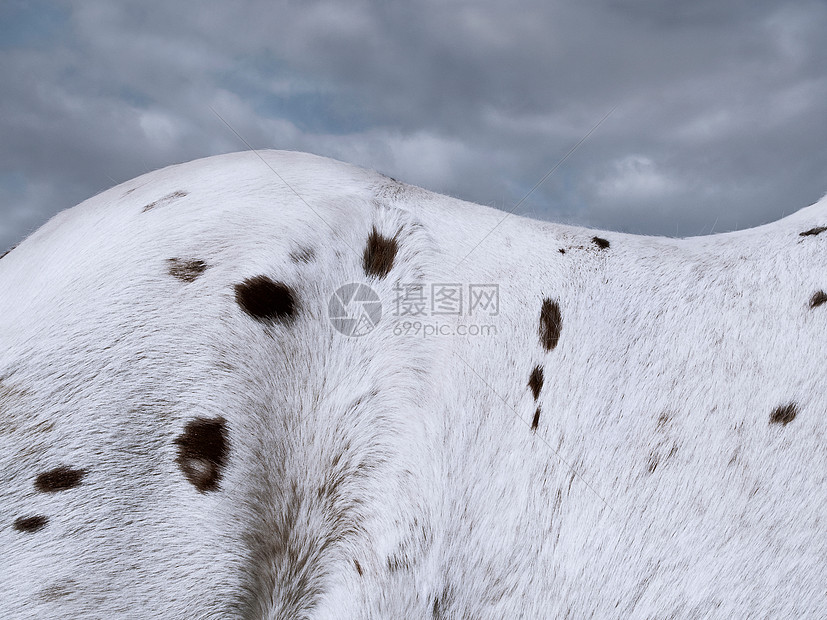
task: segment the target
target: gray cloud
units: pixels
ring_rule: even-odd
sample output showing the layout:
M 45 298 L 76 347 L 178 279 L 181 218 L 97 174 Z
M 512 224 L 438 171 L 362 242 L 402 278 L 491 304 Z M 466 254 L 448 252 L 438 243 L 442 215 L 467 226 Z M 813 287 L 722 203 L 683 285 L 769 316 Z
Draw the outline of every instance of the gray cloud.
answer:
M 516 211 L 540 218 L 641 233 L 691 235 L 742 228 L 773 220 L 817 200 L 827 189 L 827 51 L 821 36 L 827 26 L 825 3 L 610 1 L 587 3 L 533 2 L 242 2 L 215 6 L 149 1 L 127 7 L 96 0 L 55 4 L 8 4 L 0 33 L 0 136 L 0 247 L 13 244 L 54 213 L 116 183 L 169 163 L 246 148 L 211 111 L 211 106 L 255 147 L 309 150 L 375 168 L 409 182 L 508 210 L 613 106 L 614 114 Z

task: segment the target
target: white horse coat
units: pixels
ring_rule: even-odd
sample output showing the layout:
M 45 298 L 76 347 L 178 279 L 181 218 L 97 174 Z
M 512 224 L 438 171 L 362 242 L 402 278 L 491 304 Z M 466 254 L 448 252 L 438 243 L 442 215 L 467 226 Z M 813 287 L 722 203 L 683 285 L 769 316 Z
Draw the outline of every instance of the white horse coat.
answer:
M 212 157 L 143 175 L 59 214 L 0 261 L 0 618 L 266 618 L 270 619 L 826 617 L 827 613 L 827 363 L 827 200 L 755 229 L 684 240 L 601 232 L 525 219 L 402 184 L 379 174 L 311 155 L 272 151 Z M 354 338 L 330 320 L 337 288 L 364 282 L 380 301 Z M 358 296 L 343 303 L 347 312 L 369 303 Z

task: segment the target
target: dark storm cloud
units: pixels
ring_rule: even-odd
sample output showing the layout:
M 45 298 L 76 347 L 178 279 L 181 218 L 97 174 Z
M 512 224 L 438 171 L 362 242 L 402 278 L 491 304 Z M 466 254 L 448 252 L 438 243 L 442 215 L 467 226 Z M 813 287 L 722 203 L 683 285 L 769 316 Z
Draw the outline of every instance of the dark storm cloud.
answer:
M 114 184 L 169 163 L 246 148 L 212 113 L 210 105 L 255 147 L 308 150 L 379 169 L 403 180 L 508 210 L 613 106 L 616 111 L 516 212 L 542 218 L 635 232 L 690 235 L 747 227 L 781 217 L 818 199 L 827 189 L 827 46 L 822 45 L 827 13 L 824 3 L 606 1 L 587 3 L 533 2 L 254 2 L 213 5 L 149 2 L 123 7 L 99 1 L 32 5 L 12 3 L 2 10 L 6 29 L 0 32 L 0 77 L 5 85 L 0 102 L 0 246 L 9 246 L 52 214 Z

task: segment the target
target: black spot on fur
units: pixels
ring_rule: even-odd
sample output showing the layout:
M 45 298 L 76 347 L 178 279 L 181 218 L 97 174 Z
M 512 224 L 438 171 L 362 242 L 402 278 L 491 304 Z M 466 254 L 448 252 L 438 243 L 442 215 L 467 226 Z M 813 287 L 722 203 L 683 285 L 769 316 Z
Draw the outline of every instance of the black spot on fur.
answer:
M 38 515 L 39 516 L 21 517 L 14 521 L 13 526 L 17 531 L 31 533 L 35 532 L 45 527 L 48 522 L 48 518 L 44 516 Z
M 431 612 L 433 620 L 443 620 L 448 617 L 447 614 L 447 609 L 452 597 L 451 589 L 447 586 L 445 586 L 440 594 L 434 597 L 434 599 Z
M 273 281 L 268 277 L 261 275 L 246 279 L 243 283 L 235 285 L 235 299 L 244 311 L 252 317 L 259 320 L 273 320 L 287 323 L 294 317 L 296 310 L 296 305 L 293 293 L 285 284 Z
M 566 250 L 562 248 L 558 249 L 559 253 L 564 254 L 566 253 Z
M 797 415 L 797 407 L 795 403 L 789 403 L 785 405 L 775 408 L 771 414 L 770 419 L 770 423 L 786 425 L 792 421 Z
M 541 409 L 540 411 L 540 407 L 537 407 L 532 421 L 531 428 L 532 431 L 536 431 L 538 427 Z
M 315 256 L 315 250 L 312 248 L 298 248 L 290 253 L 289 258 L 295 263 L 303 263 L 307 264 L 314 260 Z
M 818 226 L 820 227 L 815 227 L 808 230 L 800 233 L 800 236 L 816 236 L 825 231 L 827 227 L 823 226 Z
M 528 384 L 532 392 L 534 399 L 537 400 L 543 385 L 544 379 L 544 375 L 543 368 L 538 365 L 531 372 Z
M 606 239 L 595 236 L 591 239 L 600 249 L 606 249 L 610 247 L 610 242 Z
M 184 260 L 177 258 L 166 259 L 169 265 L 168 274 L 185 282 L 192 282 L 204 272 L 209 267 L 203 260 Z
M 824 291 L 820 290 L 813 294 L 809 302 L 810 308 L 814 308 L 819 306 L 826 302 L 827 302 L 827 295 Z
M 542 304 L 540 316 L 539 333 L 541 343 L 547 351 L 553 350 L 557 346 L 560 336 L 562 324 L 562 319 L 560 309 L 557 302 L 546 298 Z
M 176 199 L 184 197 L 188 195 L 188 192 L 184 191 L 176 191 L 142 207 L 142 212 L 146 212 L 158 206 L 161 206 L 169 203 Z
M 183 433 L 174 441 L 178 447 L 178 454 L 176 461 L 187 479 L 198 491 L 203 492 L 218 490 L 218 486 L 227 457 L 228 449 L 226 423 L 223 418 L 211 419 L 197 418 L 187 423 Z
M 374 226 L 370 234 L 364 251 L 363 260 L 363 268 L 367 276 L 374 276 L 380 278 L 384 278 L 390 271 L 393 265 L 398 249 L 398 244 L 395 238 L 388 238 L 381 235 Z
M 38 475 L 35 481 L 35 488 L 40 491 L 49 493 L 62 491 L 71 489 L 79 485 L 87 472 L 85 470 L 73 469 L 65 466 L 61 466 Z
M 361 566 L 358 560 L 354 559 L 354 564 L 358 574 L 361 576 L 363 575 L 363 571 Z

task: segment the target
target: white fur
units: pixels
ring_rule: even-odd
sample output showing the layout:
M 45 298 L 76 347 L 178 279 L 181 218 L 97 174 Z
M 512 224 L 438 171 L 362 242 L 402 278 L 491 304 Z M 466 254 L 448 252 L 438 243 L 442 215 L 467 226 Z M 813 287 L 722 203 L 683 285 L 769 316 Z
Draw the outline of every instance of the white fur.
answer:
M 756 229 L 683 240 L 599 232 L 509 216 L 464 260 L 460 260 L 504 218 L 502 212 L 441 196 L 338 162 L 293 152 L 229 154 L 166 168 L 113 188 L 52 219 L 0 262 L 0 618 L 573 618 L 826 617 L 827 445 L 825 441 L 827 305 L 810 308 L 812 293 L 827 288 L 827 234 L 802 236 L 798 233 L 827 223 L 827 200 Z M 452 336 L 470 317 L 439 317 L 445 336 L 396 335 L 404 318 L 390 315 L 395 282 L 500 284 L 500 314 L 483 321 L 496 327 L 496 335 Z M 177 467 L 175 438 L 194 417 L 226 419 L 230 449 L 218 491 L 199 493 Z M 327 321 L 328 299 L 340 284 L 365 281 L 380 294 L 386 311 L 376 330 L 360 338 L 344 338 Z M 299 311 L 290 325 L 253 320 L 235 303 L 234 285 L 261 273 L 294 289 Z M 362 253 L 372 227 L 400 244 L 392 270 L 385 279 L 365 276 Z M 35 476 L 60 464 L 88 471 L 79 487 L 54 493 L 37 492 Z M 545 297 L 558 302 L 563 322 L 559 344 L 548 352 L 539 343 L 539 313 Z M 169 276 L 167 258 L 202 259 L 209 268 L 191 283 Z M 37 532 L 16 531 L 14 520 L 32 515 L 46 515 L 49 524 Z M 773 408 L 794 402 L 799 415 L 787 425 L 769 423 Z M 543 366 L 545 381 L 536 404 L 527 384 L 532 368 Z M 288 258 L 303 248 L 315 252 L 309 263 Z M 536 431 L 529 428 L 538 404 L 542 411 Z M 602 250 L 591 240 L 596 234 L 612 244 Z

